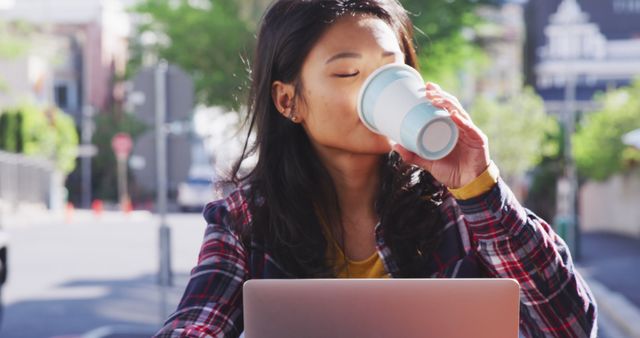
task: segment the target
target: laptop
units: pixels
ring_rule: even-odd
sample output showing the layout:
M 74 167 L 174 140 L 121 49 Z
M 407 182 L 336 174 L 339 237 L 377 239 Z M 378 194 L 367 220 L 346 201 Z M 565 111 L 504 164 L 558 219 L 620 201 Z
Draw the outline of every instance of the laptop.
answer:
M 322 338 L 422 338 L 426 337 L 441 338 L 518 338 L 519 306 L 519 283 L 512 279 L 299 279 L 295 280 L 248 280 L 243 287 L 245 338 L 285 338 L 289 337 Z

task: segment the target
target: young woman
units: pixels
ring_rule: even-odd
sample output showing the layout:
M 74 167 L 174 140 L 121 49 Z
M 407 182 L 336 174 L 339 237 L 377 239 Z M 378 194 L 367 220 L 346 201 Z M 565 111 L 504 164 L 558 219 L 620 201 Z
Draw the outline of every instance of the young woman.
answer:
M 498 170 L 490 159 L 486 136 L 478 129 L 455 97 L 429 82 L 426 95 L 434 104 L 449 111 L 461 134 L 453 153 L 438 161 L 426 161 L 367 129 L 359 120 L 356 109 L 356 96 L 366 77 L 378 67 L 391 63 L 404 63 L 416 68 L 416 57 L 412 41 L 412 26 L 405 11 L 396 0 L 279 0 L 268 9 L 260 28 L 252 74 L 252 84 L 249 103 L 249 121 L 257 139 L 237 163 L 233 178 L 239 189 L 223 200 L 210 203 L 203 212 L 208 223 L 198 263 L 176 312 L 169 319 L 157 337 L 237 337 L 243 330 L 242 283 L 252 278 L 359 278 L 464 277 L 515 278 L 521 284 L 520 330 L 527 337 L 595 337 L 596 305 L 587 285 L 575 270 L 567 247 L 546 222 L 521 206 L 499 176 Z M 245 176 L 239 176 L 239 163 L 253 152 L 258 154 L 257 165 Z

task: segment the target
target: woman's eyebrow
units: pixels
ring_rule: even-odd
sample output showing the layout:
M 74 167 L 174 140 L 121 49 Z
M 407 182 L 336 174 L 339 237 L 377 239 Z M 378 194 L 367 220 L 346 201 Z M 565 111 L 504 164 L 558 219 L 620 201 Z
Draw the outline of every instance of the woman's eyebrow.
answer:
M 329 58 L 324 64 L 328 64 L 339 59 L 348 58 L 355 58 L 357 59 L 362 58 L 362 54 L 357 53 L 353 52 L 341 52 Z M 387 57 L 394 56 L 398 53 L 402 52 L 386 51 L 382 53 L 382 57 Z
M 350 52 L 341 52 L 343 53 L 339 53 L 329 58 L 325 63 L 326 64 L 328 64 L 339 59 L 346 58 L 362 58 L 362 55 L 358 53 Z

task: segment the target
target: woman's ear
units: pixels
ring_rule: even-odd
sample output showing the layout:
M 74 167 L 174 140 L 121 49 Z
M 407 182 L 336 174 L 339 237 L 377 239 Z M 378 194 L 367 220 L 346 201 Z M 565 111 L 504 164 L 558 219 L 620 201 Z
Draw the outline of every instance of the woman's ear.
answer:
M 293 108 L 294 107 L 295 89 L 294 85 L 285 83 L 281 81 L 274 81 L 272 85 L 272 98 L 276 108 L 285 118 L 291 118 L 292 114 L 294 113 Z

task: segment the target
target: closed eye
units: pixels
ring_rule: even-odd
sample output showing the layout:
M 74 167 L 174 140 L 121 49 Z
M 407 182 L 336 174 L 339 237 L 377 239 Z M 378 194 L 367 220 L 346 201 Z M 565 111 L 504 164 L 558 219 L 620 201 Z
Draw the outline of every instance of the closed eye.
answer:
M 345 78 L 357 76 L 360 72 L 359 71 L 355 71 L 357 72 L 346 74 L 334 74 L 334 76 L 341 78 Z

